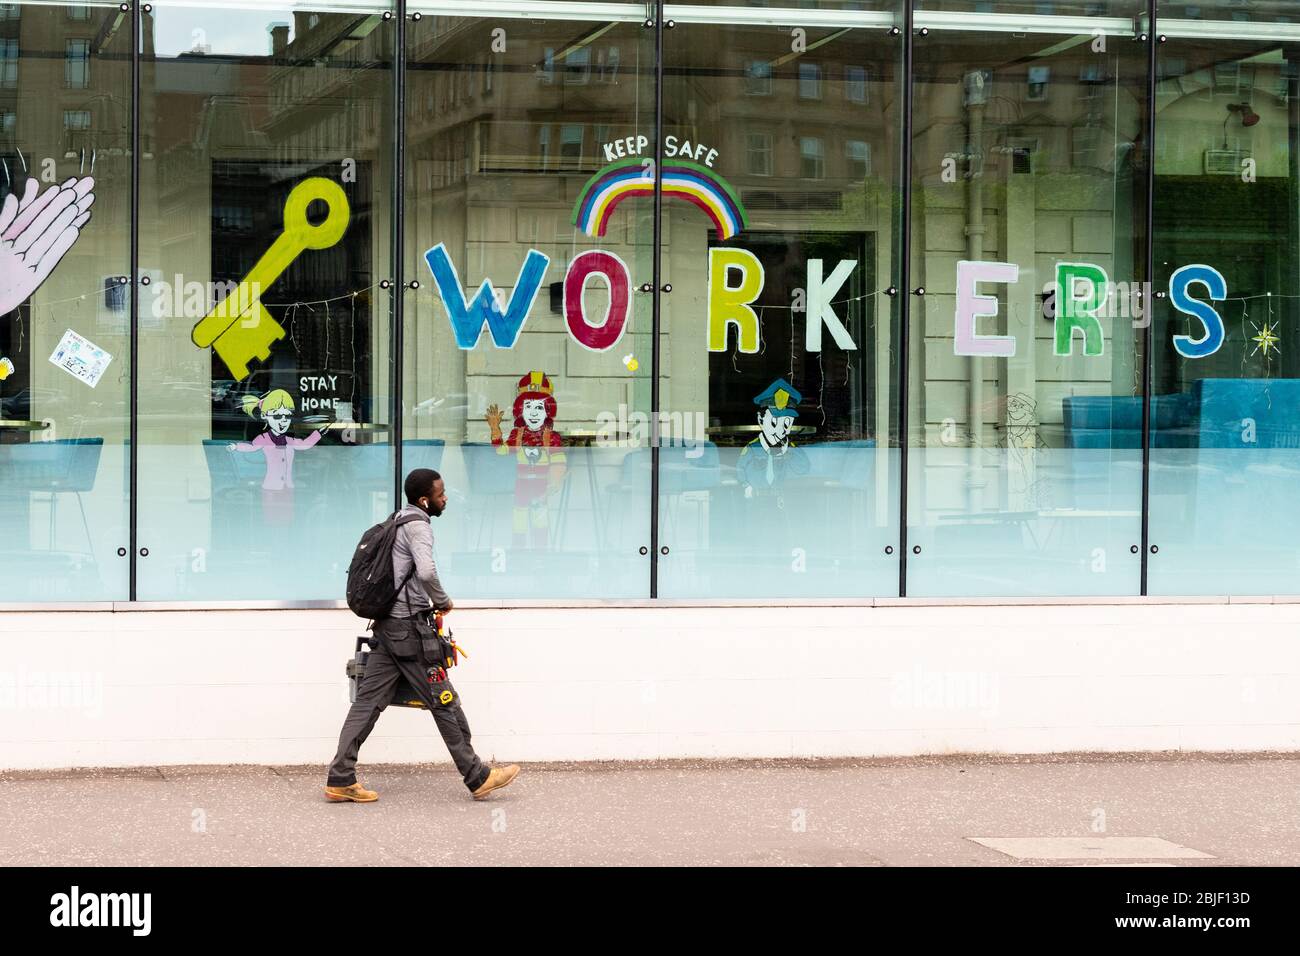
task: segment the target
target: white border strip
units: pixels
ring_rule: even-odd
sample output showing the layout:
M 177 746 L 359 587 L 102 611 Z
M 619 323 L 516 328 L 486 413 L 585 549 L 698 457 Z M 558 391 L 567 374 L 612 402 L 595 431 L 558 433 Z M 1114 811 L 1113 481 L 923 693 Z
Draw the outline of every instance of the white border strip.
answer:
M 643 2 L 549 2 L 545 0 L 410 0 L 408 11 L 422 14 L 485 18 L 524 18 L 544 20 L 574 20 L 598 22 L 644 22 L 647 8 Z M 665 18 L 681 24 L 715 24 L 866 28 L 889 28 L 897 25 L 894 15 L 888 12 L 802 9 L 790 7 L 719 6 L 669 3 L 665 5 Z
M 209 9 L 223 12 L 227 10 L 258 10 L 281 15 L 295 11 L 324 13 L 350 13 L 376 16 L 395 11 L 395 3 L 384 0 L 374 0 L 370 3 L 363 0 L 151 0 L 155 12 L 161 9 Z M 61 0 L 56 0 L 55 5 L 67 5 Z M 108 6 L 117 6 L 111 2 Z
M 620 2 L 563 2 L 559 0 L 411 0 L 407 10 L 425 15 L 614 22 L 643 22 L 646 8 L 640 0 Z M 1090 35 L 1097 31 L 1110 35 L 1135 36 L 1135 22 L 1126 18 L 938 11 L 915 11 L 915 27 L 948 31 Z M 796 26 L 886 28 L 898 25 L 892 12 L 879 11 L 824 10 L 666 3 L 665 16 L 681 23 Z M 1300 41 L 1300 22 L 1235 21 L 1159 18 L 1158 32 L 1171 38 L 1276 41 Z M 295 10 L 373 14 L 395 11 L 395 2 L 355 0 L 153 0 L 154 8 L 248 9 L 282 13 Z M 64 7 L 68 0 L 18 0 L 21 7 Z M 83 0 L 83 6 L 100 9 L 118 8 L 118 0 Z
M 714 608 L 810 608 L 819 607 L 882 608 L 943 607 L 966 608 L 991 607 L 1232 605 L 1249 604 L 1272 605 L 1300 605 L 1300 595 L 1229 595 L 1067 596 L 1046 597 L 962 597 L 760 598 L 648 599 L 458 600 L 459 610 L 540 609 L 633 609 L 660 610 Z M 88 612 L 108 613 L 348 610 L 344 601 L 143 601 L 35 603 L 0 603 L 0 613 L 38 613 L 43 614 Z
M 68 0 L 18 0 L 19 6 L 24 7 L 32 7 L 69 6 Z M 104 9 L 111 8 L 119 8 L 120 4 L 119 0 L 82 0 L 78 5 L 94 8 Z
M 1300 23 L 1230 21 L 1174 19 L 1158 18 L 1157 29 L 1159 34 L 1174 38 L 1215 40 L 1225 39 L 1271 41 L 1300 41 Z
M 425 15 L 602 22 L 643 22 L 647 6 L 638 0 L 596 2 L 552 0 L 411 0 L 407 10 Z M 1009 33 L 1134 36 L 1138 30 L 1135 20 L 1119 17 L 1062 16 L 1046 14 L 1008 14 L 917 10 L 914 15 L 915 28 L 972 33 Z M 666 3 L 664 16 L 680 23 L 827 27 L 832 28 L 889 28 L 897 25 L 894 13 L 884 11 L 822 10 L 782 7 L 720 6 Z M 1173 38 L 1278 41 L 1300 41 L 1300 22 L 1227 21 L 1162 18 L 1158 22 L 1159 33 Z M 297 10 L 378 14 L 394 10 L 395 2 L 354 0 L 154 0 L 155 8 L 249 9 L 282 12 Z M 66 6 L 65 0 L 22 0 L 21 6 Z M 118 6 L 113 0 L 91 0 L 85 5 L 102 9 Z
M 1083 35 L 1099 34 L 1134 37 L 1137 33 L 1135 20 L 1129 18 L 1016 14 L 1004 14 L 917 10 L 914 15 L 914 25 L 917 29 L 924 28 L 943 31 Z
M 513 19 L 572 20 L 596 22 L 627 22 L 642 23 L 646 18 L 646 5 L 642 2 L 548 2 L 544 0 L 409 0 L 407 7 L 408 13 L 419 13 L 423 15 L 469 17 L 481 19 Z
M 891 12 L 728 6 L 714 6 L 667 3 L 665 7 L 665 18 L 680 23 L 860 28 L 888 28 L 898 25 L 895 17 Z

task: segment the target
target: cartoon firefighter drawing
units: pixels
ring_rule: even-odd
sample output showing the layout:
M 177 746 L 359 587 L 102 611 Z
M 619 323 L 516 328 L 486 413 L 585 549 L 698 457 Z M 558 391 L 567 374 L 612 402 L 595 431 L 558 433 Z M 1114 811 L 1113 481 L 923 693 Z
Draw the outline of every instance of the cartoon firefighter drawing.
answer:
M 791 442 L 789 437 L 799 413 L 797 406 L 802 399 L 802 394 L 783 378 L 778 378 L 752 401 L 759 407 L 757 417 L 760 433 L 742 449 L 737 464 L 737 477 L 744 487 L 746 498 L 775 496 L 779 507 L 784 504 L 780 489 L 786 478 L 809 474 L 810 466 L 806 453 Z
M 513 506 L 513 544 L 517 547 L 547 548 L 549 541 L 549 497 L 562 488 L 567 465 L 563 438 L 553 429 L 557 408 L 552 382 L 543 371 L 532 371 L 519 379 L 512 410 L 514 426 L 506 438 L 500 428 L 503 415 L 497 404 L 488 407 L 485 418 L 490 430 L 492 443 L 501 455 L 515 455 L 516 464 L 516 481 Z

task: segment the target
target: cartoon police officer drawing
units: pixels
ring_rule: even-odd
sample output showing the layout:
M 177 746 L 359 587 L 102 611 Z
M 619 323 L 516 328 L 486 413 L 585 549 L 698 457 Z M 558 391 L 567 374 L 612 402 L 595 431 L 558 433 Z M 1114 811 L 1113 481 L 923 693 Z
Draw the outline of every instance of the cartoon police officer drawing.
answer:
M 744 447 L 737 463 L 737 477 L 745 489 L 745 497 L 776 495 L 779 507 L 784 504 L 779 491 L 784 479 L 809 474 L 810 466 L 806 453 L 790 442 L 790 435 L 799 414 L 797 406 L 802 399 L 802 394 L 783 378 L 778 378 L 753 400 L 759 408 L 757 418 L 760 429 L 759 435 Z

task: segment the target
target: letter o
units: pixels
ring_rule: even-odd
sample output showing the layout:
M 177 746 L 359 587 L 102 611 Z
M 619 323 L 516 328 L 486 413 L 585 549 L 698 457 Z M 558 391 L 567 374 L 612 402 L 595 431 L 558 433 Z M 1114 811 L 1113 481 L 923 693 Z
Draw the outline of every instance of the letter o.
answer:
M 589 350 L 600 352 L 613 348 L 623 336 L 627 321 L 630 293 L 630 273 L 625 263 L 615 254 L 599 250 L 590 250 L 580 254 L 570 262 L 563 284 L 563 310 L 570 334 L 578 344 Z M 609 304 L 600 322 L 593 324 L 587 319 L 584 298 L 588 280 L 595 275 L 603 275 L 609 286 Z

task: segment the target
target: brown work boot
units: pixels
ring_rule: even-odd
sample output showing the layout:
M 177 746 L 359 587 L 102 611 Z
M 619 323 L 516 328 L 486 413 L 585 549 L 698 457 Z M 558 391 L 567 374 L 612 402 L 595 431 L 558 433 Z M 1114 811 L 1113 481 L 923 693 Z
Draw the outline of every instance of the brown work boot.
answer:
M 325 786 L 325 794 L 329 802 L 375 802 L 378 798 L 378 793 L 364 788 L 358 783 L 354 783 L 346 787 L 332 786 Z
M 473 791 L 473 798 L 477 800 L 485 798 L 493 791 L 507 786 L 518 774 L 520 769 L 518 765 L 509 765 L 502 768 L 492 768 L 487 779 L 477 790 Z

